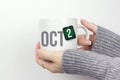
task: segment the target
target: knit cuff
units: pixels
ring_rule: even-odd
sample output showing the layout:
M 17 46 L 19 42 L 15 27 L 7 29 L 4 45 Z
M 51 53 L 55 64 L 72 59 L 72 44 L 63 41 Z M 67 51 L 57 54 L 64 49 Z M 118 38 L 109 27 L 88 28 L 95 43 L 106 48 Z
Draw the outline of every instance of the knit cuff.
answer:
M 92 51 L 102 54 L 103 54 L 113 57 L 114 57 L 118 56 L 116 57 L 120 56 L 120 36 L 114 33 L 113 32 L 99 26 L 98 25 L 98 29 L 96 35 L 95 41 L 93 42 Z
M 105 77 L 105 73 L 107 72 L 108 62 L 111 62 L 108 60 L 112 60 L 110 59 L 112 58 L 105 55 L 100 55 L 95 53 L 91 51 L 75 50 L 66 50 L 63 55 L 62 64 L 63 69 L 65 73 L 72 74 L 80 74 L 90 76 L 96 78 L 100 79 L 98 80 L 103 80 Z

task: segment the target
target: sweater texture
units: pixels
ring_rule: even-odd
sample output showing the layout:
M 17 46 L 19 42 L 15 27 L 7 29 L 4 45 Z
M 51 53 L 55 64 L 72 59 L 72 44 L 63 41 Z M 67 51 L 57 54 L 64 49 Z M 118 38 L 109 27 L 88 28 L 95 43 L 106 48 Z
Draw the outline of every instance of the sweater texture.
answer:
M 97 29 L 96 37 L 93 44 L 92 49 L 91 51 L 81 50 L 68 50 L 64 51 L 64 53 L 62 59 L 62 67 L 65 73 L 70 74 L 80 74 L 93 77 L 98 79 L 99 80 L 120 80 L 120 36 L 106 29 L 99 26 L 98 27 L 98 31 Z

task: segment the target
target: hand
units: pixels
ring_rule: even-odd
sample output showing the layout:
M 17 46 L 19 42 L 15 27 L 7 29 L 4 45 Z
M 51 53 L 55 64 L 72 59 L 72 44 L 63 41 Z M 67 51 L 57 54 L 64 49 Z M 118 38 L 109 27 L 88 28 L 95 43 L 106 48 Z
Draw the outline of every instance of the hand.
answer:
M 93 42 L 95 38 L 97 30 L 97 25 L 95 24 L 82 19 L 81 20 L 81 24 L 84 26 L 94 34 L 92 36 L 91 34 L 89 40 L 85 39 L 85 35 L 79 35 L 78 40 L 77 39 L 78 44 L 82 46 L 83 47 L 79 49 L 87 50 L 91 50 Z
M 36 62 L 41 66 L 44 68 L 45 68 L 54 73 L 64 73 L 63 69 L 62 68 L 62 59 L 63 51 L 51 51 L 40 48 L 40 43 L 38 42 L 36 46 L 36 50 L 35 48 L 36 54 Z M 89 30 L 93 32 L 93 35 L 90 36 L 90 40 L 86 40 L 84 35 L 80 35 L 78 39 L 78 44 L 84 46 L 80 49 L 89 50 L 90 50 L 95 37 L 95 36 L 97 29 L 97 25 L 94 24 L 86 21 L 85 20 L 81 20 L 81 24 L 83 25 Z
M 36 62 L 41 66 L 44 68 L 45 68 L 54 73 L 64 73 L 63 69 L 62 68 L 62 59 L 63 51 L 50 51 L 40 48 L 40 44 L 39 41 L 36 45 L 35 52 L 36 50 Z

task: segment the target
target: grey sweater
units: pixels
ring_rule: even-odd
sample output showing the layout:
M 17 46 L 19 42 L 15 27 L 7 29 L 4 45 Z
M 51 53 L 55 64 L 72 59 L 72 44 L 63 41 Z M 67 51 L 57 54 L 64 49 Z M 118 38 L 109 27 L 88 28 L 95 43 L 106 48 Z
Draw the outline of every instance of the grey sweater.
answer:
M 62 66 L 65 73 L 72 74 L 80 74 L 93 77 L 98 79 L 99 80 L 120 80 L 120 36 L 104 28 L 98 26 L 98 29 L 96 34 L 96 38 L 93 44 L 92 49 L 91 51 L 79 50 L 68 50 L 64 51 L 64 53 L 62 59 Z

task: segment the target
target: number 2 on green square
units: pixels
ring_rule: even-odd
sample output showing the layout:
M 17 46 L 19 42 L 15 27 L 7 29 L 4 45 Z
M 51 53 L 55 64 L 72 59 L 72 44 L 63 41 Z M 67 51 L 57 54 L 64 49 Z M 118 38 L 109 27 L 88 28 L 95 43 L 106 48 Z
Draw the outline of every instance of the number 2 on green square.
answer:
M 67 29 L 66 31 L 68 34 L 68 38 L 71 38 L 72 37 L 71 33 L 71 29 Z
M 72 25 L 71 26 L 65 27 L 63 29 L 64 36 L 66 40 L 69 40 L 77 38 L 76 37 L 74 29 Z

